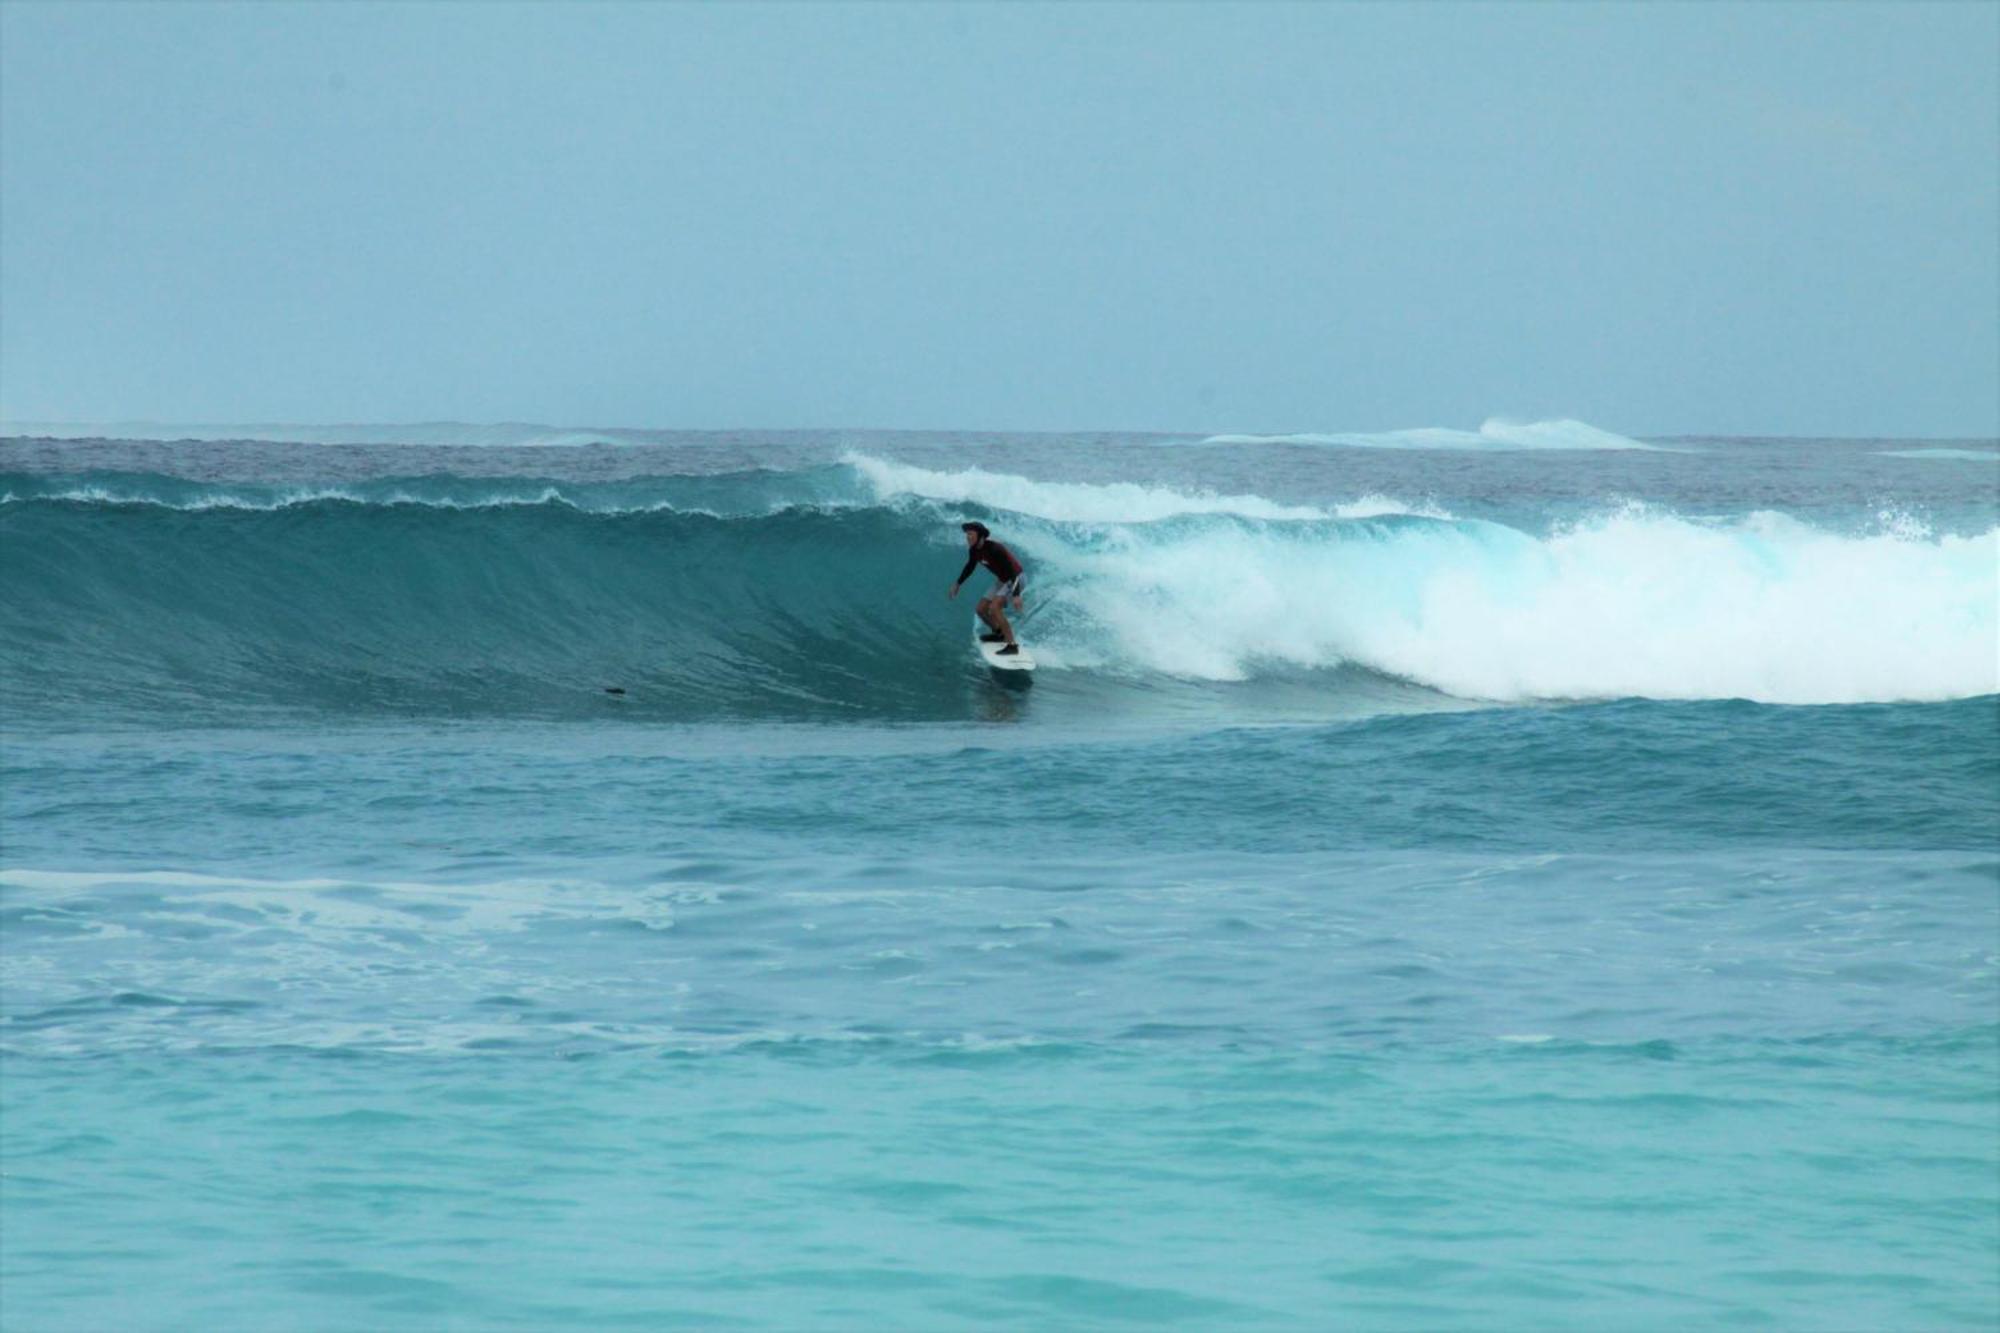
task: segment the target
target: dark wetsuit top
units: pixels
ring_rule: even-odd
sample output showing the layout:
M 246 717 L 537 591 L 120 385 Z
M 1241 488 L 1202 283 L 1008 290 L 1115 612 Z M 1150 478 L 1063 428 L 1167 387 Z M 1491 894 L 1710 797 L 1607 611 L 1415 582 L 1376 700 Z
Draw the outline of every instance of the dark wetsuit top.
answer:
M 988 537 L 971 549 L 967 561 L 956 581 L 961 586 L 979 565 L 983 565 L 993 572 L 1003 586 L 1024 573 L 1024 566 L 1007 547 Z

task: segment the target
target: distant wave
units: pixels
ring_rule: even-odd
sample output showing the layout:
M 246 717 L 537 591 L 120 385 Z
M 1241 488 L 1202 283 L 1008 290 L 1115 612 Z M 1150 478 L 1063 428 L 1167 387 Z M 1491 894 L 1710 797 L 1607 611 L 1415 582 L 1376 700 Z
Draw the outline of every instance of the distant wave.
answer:
M 275 423 L 172 423 L 136 422 L 71 423 L 8 421 L 0 424 L 0 435 L 69 440 L 112 439 L 143 441 L 252 441 L 307 444 L 394 444 L 477 447 L 568 446 L 627 443 L 652 437 L 648 432 L 613 429 L 596 430 L 529 423 L 353 423 L 322 425 Z
M 487 423 L 456 422 L 299 424 L 293 423 L 176 423 L 130 422 L 75 423 L 0 421 L 0 436 L 66 440 L 111 439 L 160 442 L 193 441 L 252 441 L 303 444 L 362 444 L 474 447 L 561 447 L 638 444 L 735 436 L 736 432 L 664 431 L 629 428 L 583 428 L 521 422 Z M 1492 417 L 1475 430 L 1433 427 L 1378 433 L 1220 434 L 1202 440 L 1207 444 L 1310 444 L 1392 449 L 1567 450 L 1658 450 L 1662 448 L 1570 419 L 1524 422 Z
M 1965 460 L 1995 462 L 2000 460 L 2000 450 L 1990 449 L 1943 448 L 1921 448 L 1908 450 L 1883 451 L 1880 456 L 1910 459 L 1932 459 Z
M 1215 435 L 1202 442 L 1209 444 L 1283 444 L 1339 446 L 1382 449 L 1487 450 L 1661 450 L 1662 446 L 1652 445 L 1574 420 L 1562 419 L 1524 423 L 1495 418 L 1485 422 L 1475 431 L 1441 427 L 1420 428 L 1381 433 L 1315 433 L 1276 435 Z
M 17 719 L 57 710 L 161 714 L 300 709 L 409 716 L 564 714 L 623 684 L 657 717 L 946 718 L 965 711 L 967 603 L 942 596 L 962 557 L 956 522 L 982 515 L 1030 562 L 1031 601 L 1049 603 L 1030 633 L 1051 679 L 1078 672 L 1099 683 L 1312 681 L 1343 690 L 1355 675 L 1479 701 L 1738 698 L 1796 704 L 1965 698 L 2000 692 L 2000 531 L 1940 537 L 1907 515 L 1856 536 L 1769 512 L 1720 521 L 1628 506 L 1540 535 L 1499 524 L 1410 511 L 1380 496 L 1322 509 L 1124 484 L 1049 483 L 976 469 L 944 473 L 857 456 L 845 467 L 552 490 L 544 481 L 411 478 L 271 500 L 159 476 L 0 477 L 0 542 L 0 706 Z

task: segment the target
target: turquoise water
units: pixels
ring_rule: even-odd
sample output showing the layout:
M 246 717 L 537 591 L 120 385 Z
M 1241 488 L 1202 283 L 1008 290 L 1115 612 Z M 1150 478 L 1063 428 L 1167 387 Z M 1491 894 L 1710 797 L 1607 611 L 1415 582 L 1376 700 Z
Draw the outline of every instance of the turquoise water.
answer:
M 0 1325 L 10 1329 L 629 1327 L 1975 1328 L 2000 1320 L 2000 475 L 1990 444 L 1668 441 L 1653 449 L 1435 448 L 1404 438 L 1207 443 L 1167 437 L 671 436 L 446 439 L 433 427 L 368 442 L 5 440 L 0 462 Z M 952 580 L 961 517 L 981 517 L 1030 562 L 1035 682 L 1024 690 L 976 666 Z

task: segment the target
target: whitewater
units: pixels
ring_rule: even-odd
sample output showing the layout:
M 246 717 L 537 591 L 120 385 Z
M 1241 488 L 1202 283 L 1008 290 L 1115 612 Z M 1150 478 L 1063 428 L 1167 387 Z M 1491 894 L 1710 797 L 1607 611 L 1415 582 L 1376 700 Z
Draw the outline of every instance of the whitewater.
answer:
M 1474 429 L 1207 435 L 646 431 L 516 425 L 8 427 L 0 465 L 0 1327 L 184 1327 L 1379 1328 L 1983 1327 L 2000 1312 L 2000 447 L 1991 441 L 1638 440 L 1580 422 L 1491 422 Z M 971 653 L 968 597 L 946 598 L 976 518 L 1027 562 L 1032 686 L 996 678 Z

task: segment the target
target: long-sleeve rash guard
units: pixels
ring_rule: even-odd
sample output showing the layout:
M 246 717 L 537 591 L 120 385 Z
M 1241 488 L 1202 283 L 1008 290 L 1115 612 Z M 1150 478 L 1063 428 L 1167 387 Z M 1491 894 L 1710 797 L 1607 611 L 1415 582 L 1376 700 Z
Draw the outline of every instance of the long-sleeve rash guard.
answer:
M 971 549 L 966 563 L 956 581 L 961 586 L 980 564 L 990 569 L 1003 585 L 1024 573 L 1024 566 L 1007 547 L 988 537 Z

